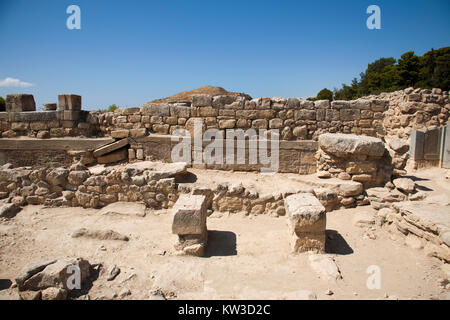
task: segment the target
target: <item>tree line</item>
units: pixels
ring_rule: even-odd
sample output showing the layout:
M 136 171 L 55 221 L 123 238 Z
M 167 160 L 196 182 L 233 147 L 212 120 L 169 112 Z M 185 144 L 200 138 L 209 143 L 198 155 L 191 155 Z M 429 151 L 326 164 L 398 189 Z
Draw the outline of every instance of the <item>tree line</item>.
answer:
M 333 100 L 350 100 L 369 95 L 395 91 L 410 87 L 427 89 L 436 88 L 440 88 L 445 91 L 449 91 L 450 87 L 450 47 L 444 47 L 436 50 L 432 49 L 421 56 L 415 55 L 414 51 L 405 52 L 397 61 L 394 57 L 385 58 L 381 58 L 369 64 L 366 70 L 360 74 L 359 79 L 355 77 L 349 85 L 345 84 L 339 89 L 330 90 L 324 87 L 315 97 L 307 99 L 312 100 L 320 100 L 324 99 Z

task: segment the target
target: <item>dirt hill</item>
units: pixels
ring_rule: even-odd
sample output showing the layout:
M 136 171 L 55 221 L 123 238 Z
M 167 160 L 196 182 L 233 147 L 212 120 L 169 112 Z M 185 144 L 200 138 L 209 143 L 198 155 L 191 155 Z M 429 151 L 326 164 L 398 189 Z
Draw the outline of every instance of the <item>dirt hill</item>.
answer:
M 205 86 L 192 90 L 178 93 L 166 98 L 159 99 L 151 101 L 150 103 L 156 103 L 179 102 L 192 102 L 192 96 L 199 94 L 208 94 L 212 96 L 225 95 L 235 95 L 244 96 L 251 99 L 251 97 L 244 93 L 230 92 L 221 87 L 205 85 Z

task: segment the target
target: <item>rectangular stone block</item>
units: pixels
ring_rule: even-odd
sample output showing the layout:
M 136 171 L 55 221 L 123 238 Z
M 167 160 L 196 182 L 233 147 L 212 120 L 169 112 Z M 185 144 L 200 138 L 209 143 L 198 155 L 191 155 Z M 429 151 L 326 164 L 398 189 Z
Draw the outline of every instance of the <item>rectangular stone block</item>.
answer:
M 95 150 L 94 150 L 93 154 L 96 158 L 114 151 L 119 149 L 129 144 L 128 138 L 126 138 L 121 140 L 120 140 L 105 146 L 103 146 Z
M 440 147 L 441 141 L 440 137 L 441 137 L 439 129 L 433 129 L 435 130 L 430 130 L 425 133 L 424 146 L 424 159 L 430 159 L 428 160 L 436 159 L 436 160 L 440 158 Z
M 207 229 L 206 222 L 207 215 L 206 198 L 204 195 L 195 195 L 181 194 L 172 209 L 173 215 L 172 233 L 179 235 L 201 235 L 205 234 Z
M 170 116 L 170 108 L 168 104 L 156 105 L 158 104 L 149 104 L 151 105 L 146 105 L 141 108 L 141 113 L 145 115 L 156 116 Z
M 314 195 L 309 193 L 299 193 L 286 197 L 285 202 L 285 206 L 291 238 L 291 247 L 294 253 L 310 251 L 325 252 L 325 247 L 326 213 L 326 209 Z
M 79 120 L 80 116 L 80 112 L 78 111 L 70 111 L 64 110 L 62 116 L 62 120 L 69 121 L 74 121 Z
M 119 139 L 126 138 L 129 136 L 129 130 L 115 130 L 111 132 L 111 137 Z
M 7 95 L 5 103 L 6 107 L 6 112 L 19 112 L 32 111 L 36 111 L 36 107 L 35 102 L 33 95 L 29 94 L 11 94 Z
M 424 159 L 424 146 L 425 136 L 424 132 L 416 130 L 411 131 L 410 140 L 410 155 L 412 159 Z
M 44 111 L 56 111 L 57 109 L 57 104 L 55 103 L 47 103 L 45 104 L 44 105 Z
M 58 95 L 58 98 L 59 110 L 63 111 L 66 110 L 76 111 L 80 111 L 82 107 L 82 100 L 81 96 L 73 94 L 60 94 L 62 95 Z
M 442 152 L 442 166 L 445 168 L 450 168 L 450 123 L 443 129 L 444 131 L 442 135 L 442 136 L 444 140 L 444 144 Z
M 126 148 L 122 148 L 124 149 L 117 150 L 108 154 L 101 156 L 98 159 L 97 157 L 97 161 L 99 164 L 103 164 L 112 163 L 127 159 L 128 154 L 128 150 Z

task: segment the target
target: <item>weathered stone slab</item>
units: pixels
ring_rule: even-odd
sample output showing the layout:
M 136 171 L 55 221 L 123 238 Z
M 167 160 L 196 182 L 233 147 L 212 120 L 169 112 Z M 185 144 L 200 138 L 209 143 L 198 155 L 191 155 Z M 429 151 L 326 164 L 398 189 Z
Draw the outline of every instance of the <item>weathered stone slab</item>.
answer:
M 36 111 L 36 107 L 35 102 L 33 95 L 29 94 L 9 94 L 6 98 L 5 105 L 6 103 L 6 112 L 15 112 L 32 111 Z
M 416 160 L 423 159 L 424 159 L 424 147 L 425 133 L 421 131 L 415 130 L 414 129 L 411 133 L 410 140 L 410 154 L 411 158 Z
M 103 164 L 112 163 L 127 159 L 128 153 L 128 152 L 126 148 L 122 148 L 122 149 L 117 150 L 108 154 L 98 157 L 97 160 L 98 163 Z
M 334 155 L 338 157 L 347 157 L 351 155 L 363 155 L 377 157 L 383 156 L 385 149 L 383 141 L 377 138 L 365 136 L 361 136 L 350 134 L 333 134 L 327 133 L 319 136 L 318 143 L 319 141 L 319 147 L 326 152 Z
M 101 156 L 109 153 L 119 149 L 128 145 L 128 138 L 124 138 L 126 139 L 123 139 L 99 148 L 95 150 L 94 149 L 93 156 L 97 158 Z
M 291 237 L 291 247 L 294 252 L 316 251 L 321 252 L 325 251 L 326 209 L 313 194 L 307 193 L 300 193 L 286 197 L 285 202 L 285 206 Z
M 60 94 L 62 95 L 58 95 L 58 98 L 59 110 L 63 111 L 67 110 L 74 111 L 80 111 L 82 107 L 82 100 L 81 96 L 73 94 Z
M 61 118 L 60 113 L 57 111 L 31 111 L 29 112 L 21 112 L 11 113 L 9 117 L 10 122 L 11 121 L 19 122 L 38 121 L 47 121 L 60 120 Z
M 201 235 L 205 233 L 207 229 L 206 222 L 207 213 L 206 210 L 206 197 L 203 195 L 192 195 L 182 194 L 172 208 L 173 216 L 172 233 L 180 235 Z

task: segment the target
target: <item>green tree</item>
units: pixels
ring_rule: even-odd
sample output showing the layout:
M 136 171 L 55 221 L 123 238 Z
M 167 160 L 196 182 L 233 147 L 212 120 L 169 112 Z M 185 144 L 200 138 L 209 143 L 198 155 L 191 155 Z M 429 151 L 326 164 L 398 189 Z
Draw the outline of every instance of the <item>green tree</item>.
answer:
M 5 101 L 3 97 L 0 96 L 0 111 L 5 111 L 6 109 Z
M 360 79 L 353 79 L 351 85 L 343 84 L 340 90 L 335 90 L 335 99 L 348 100 L 371 94 L 377 94 L 383 92 L 389 92 L 403 89 L 408 87 L 433 88 L 440 88 L 446 91 L 450 90 L 450 47 L 445 47 L 437 50 L 432 49 L 420 57 L 414 54 L 414 51 L 410 51 L 403 54 L 397 62 L 393 57 L 387 58 L 381 58 L 369 64 L 364 72 L 360 74 Z
M 326 88 L 325 88 L 320 91 L 319 92 L 316 97 L 316 100 L 328 100 L 332 101 L 333 99 L 333 92 L 330 90 Z
M 420 61 L 419 57 L 414 54 L 414 51 L 409 51 L 411 52 L 404 53 L 398 61 L 398 66 L 399 74 L 402 80 L 401 85 L 404 87 L 409 87 L 413 86 L 418 82 L 419 78 L 420 65 Z
M 108 109 L 106 109 L 100 110 L 105 113 L 108 112 L 113 112 L 119 108 L 116 104 L 113 104 L 109 106 Z

